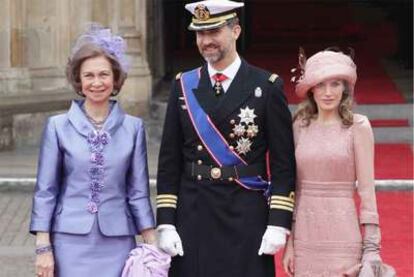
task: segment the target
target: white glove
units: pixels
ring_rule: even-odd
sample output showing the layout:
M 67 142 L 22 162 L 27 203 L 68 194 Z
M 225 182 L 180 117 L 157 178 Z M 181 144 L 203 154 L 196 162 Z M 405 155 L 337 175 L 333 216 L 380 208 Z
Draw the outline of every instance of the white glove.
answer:
M 266 230 L 263 236 L 260 248 L 258 254 L 260 257 L 262 254 L 273 255 L 285 245 L 286 241 L 286 234 L 289 234 L 288 230 L 282 227 L 268 225 Z
M 182 243 L 179 235 L 176 230 L 175 226 L 170 224 L 162 224 L 157 227 L 158 235 L 158 247 L 162 250 L 168 254 L 173 257 L 177 255 L 183 256 L 184 255 L 183 250 Z

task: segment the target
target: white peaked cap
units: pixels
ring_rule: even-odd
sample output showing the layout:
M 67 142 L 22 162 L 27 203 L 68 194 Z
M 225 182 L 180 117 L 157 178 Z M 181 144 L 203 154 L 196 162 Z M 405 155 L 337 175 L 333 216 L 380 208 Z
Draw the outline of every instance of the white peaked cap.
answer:
M 209 9 L 211 15 L 219 14 L 222 13 L 230 11 L 244 6 L 244 3 L 227 0 L 206 0 L 204 1 L 200 1 L 192 3 L 187 4 L 186 3 L 185 8 L 194 15 L 194 11 L 197 6 L 199 5 L 203 5 Z
M 187 10 L 193 14 L 192 22 L 188 27 L 189 30 L 199 31 L 200 30 L 207 30 L 211 29 L 218 28 L 226 24 L 228 20 L 233 18 L 237 16 L 236 12 L 233 10 L 243 7 L 245 3 L 226 0 L 206 0 L 187 4 L 185 7 Z

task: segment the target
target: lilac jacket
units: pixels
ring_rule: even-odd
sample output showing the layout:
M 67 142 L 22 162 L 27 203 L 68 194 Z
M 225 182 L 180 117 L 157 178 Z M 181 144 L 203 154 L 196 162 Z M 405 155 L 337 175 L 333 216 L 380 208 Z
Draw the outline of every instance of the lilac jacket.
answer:
M 107 236 L 137 235 L 141 230 L 155 226 L 152 208 L 150 203 L 145 133 L 142 120 L 125 114 L 116 101 L 112 101 L 112 108 L 101 132 L 97 133 L 81 109 L 82 101 L 73 101 L 70 109 L 67 113 L 50 117 L 46 125 L 43 135 L 38 167 L 37 181 L 34 195 L 30 227 L 30 232 L 34 233 L 38 231 L 51 232 L 62 232 L 74 234 L 88 234 L 97 215 L 100 231 Z

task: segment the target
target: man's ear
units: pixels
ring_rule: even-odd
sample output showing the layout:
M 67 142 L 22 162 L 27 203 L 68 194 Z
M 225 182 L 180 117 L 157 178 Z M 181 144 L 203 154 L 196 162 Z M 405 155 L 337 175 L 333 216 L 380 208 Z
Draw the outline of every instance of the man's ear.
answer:
M 237 40 L 241 33 L 241 26 L 239 25 L 235 25 L 232 30 L 233 37 L 236 41 Z

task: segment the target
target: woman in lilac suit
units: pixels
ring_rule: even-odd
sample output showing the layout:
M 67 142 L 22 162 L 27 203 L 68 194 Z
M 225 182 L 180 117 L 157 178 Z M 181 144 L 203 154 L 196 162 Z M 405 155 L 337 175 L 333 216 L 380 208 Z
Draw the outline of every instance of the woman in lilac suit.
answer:
M 112 35 L 110 30 L 93 25 L 89 30 L 78 38 L 68 62 L 66 74 L 69 81 L 77 93 L 83 96 L 85 100 L 73 101 L 68 113 L 49 117 L 43 135 L 30 227 L 30 232 L 36 234 L 36 276 L 71 276 L 89 276 L 112 277 L 120 276 L 129 252 L 136 246 L 134 235 L 141 234 L 146 243 L 155 243 L 154 219 L 149 196 L 145 133 L 142 120 L 125 114 L 117 102 L 109 99 L 120 91 L 127 74 L 127 66 L 125 62 L 125 42 L 121 37 Z

